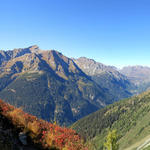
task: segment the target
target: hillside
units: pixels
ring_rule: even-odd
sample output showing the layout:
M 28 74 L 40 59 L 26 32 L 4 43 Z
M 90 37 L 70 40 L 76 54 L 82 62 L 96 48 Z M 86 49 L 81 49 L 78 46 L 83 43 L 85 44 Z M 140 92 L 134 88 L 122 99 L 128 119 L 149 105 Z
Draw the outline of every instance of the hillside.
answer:
M 3 150 L 65 150 L 88 150 L 88 148 L 84 145 L 83 140 L 76 132 L 70 129 L 64 128 L 59 127 L 58 125 L 49 123 L 43 120 L 38 119 L 34 116 L 28 114 L 24 112 L 19 108 L 16 108 L 0 100 L 0 149 Z
M 88 138 L 88 142 L 92 142 L 94 147 L 96 147 L 96 150 L 102 149 L 102 146 L 104 142 L 105 137 L 108 131 L 108 130 L 115 129 L 117 130 L 119 136 L 119 140 L 120 150 L 126 149 L 126 148 L 130 147 L 136 143 L 139 142 L 146 137 L 150 135 L 150 91 L 146 92 L 141 94 L 142 95 L 137 96 L 117 102 L 98 111 L 89 115 L 86 117 L 76 122 L 72 127 L 79 133 L 83 135 Z M 128 149 L 131 150 L 133 149 Z
M 109 91 L 110 94 L 111 92 L 113 99 L 113 101 L 119 100 L 125 98 L 130 97 L 133 95 L 133 91 L 135 87 L 135 85 L 131 82 L 130 81 L 127 77 L 119 72 L 118 72 L 116 68 L 112 66 L 107 66 L 101 63 L 97 62 L 92 59 L 89 59 L 85 57 L 81 57 L 77 59 L 74 59 L 75 63 L 88 75 L 91 76 L 92 80 L 93 80 L 99 85 L 104 88 L 108 89 Z
M 136 93 L 140 93 L 150 89 L 150 67 L 142 66 L 129 66 L 122 68 L 120 71 L 120 72 L 128 77 L 130 81 L 136 85 L 137 87 L 136 91 L 138 92 Z
M 88 76 L 76 65 L 72 59 L 68 58 L 60 53 L 56 51 L 52 50 L 40 50 L 37 45 L 26 48 L 18 49 L 7 51 L 0 51 L 0 98 L 9 103 L 17 107 L 22 106 L 23 110 L 45 120 L 53 122 L 55 119 L 59 125 L 68 125 L 85 116 L 113 102 L 112 96 L 107 89 L 105 89 L 96 83 Z

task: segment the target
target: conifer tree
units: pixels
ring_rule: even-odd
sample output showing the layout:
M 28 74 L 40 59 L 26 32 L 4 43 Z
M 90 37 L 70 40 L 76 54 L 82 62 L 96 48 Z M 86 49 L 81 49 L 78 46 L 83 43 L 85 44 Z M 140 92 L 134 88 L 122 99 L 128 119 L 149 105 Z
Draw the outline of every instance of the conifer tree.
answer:
M 111 132 L 110 130 L 106 138 L 106 142 L 104 144 L 104 150 L 118 150 L 119 148 L 119 146 L 117 142 L 118 140 L 118 138 L 116 130 L 112 130 Z

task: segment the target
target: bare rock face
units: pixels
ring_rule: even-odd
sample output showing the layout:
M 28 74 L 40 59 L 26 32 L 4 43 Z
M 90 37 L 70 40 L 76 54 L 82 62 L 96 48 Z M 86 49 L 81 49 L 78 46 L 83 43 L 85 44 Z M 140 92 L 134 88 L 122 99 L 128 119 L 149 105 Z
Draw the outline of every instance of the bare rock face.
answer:
M 19 135 L 19 139 L 23 145 L 27 145 L 28 144 L 27 141 L 27 136 L 24 132 L 20 132 Z
M 117 73 L 118 72 L 114 69 L 115 68 L 111 66 L 107 66 L 101 63 L 94 61 L 96 60 L 85 58 L 87 57 L 81 57 L 77 59 L 74 59 L 74 60 L 79 67 L 87 74 L 91 76 L 96 75 L 103 73 L 107 71 L 108 72 L 113 72 Z
M 36 45 L 32 45 L 34 46 L 30 46 L 29 49 L 30 51 L 35 53 L 39 51 L 40 50 L 38 46 Z
M 74 59 L 75 63 L 88 75 L 91 76 L 94 81 L 98 84 L 102 86 L 102 88 L 105 88 L 109 90 L 113 97 L 113 99 L 114 101 L 129 97 L 133 94 L 132 93 L 130 90 L 130 87 L 134 87 L 134 83 L 133 85 L 128 78 L 124 75 L 119 72 L 116 67 L 111 66 L 107 66 L 101 63 L 94 61 L 96 60 L 85 58 L 87 57 L 81 57 L 77 59 Z

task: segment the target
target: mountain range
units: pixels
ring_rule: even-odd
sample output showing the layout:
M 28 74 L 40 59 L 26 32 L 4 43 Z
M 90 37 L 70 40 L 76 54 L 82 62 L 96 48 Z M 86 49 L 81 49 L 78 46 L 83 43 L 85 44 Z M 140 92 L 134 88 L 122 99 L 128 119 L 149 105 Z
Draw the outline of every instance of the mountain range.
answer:
M 127 75 L 127 71 L 120 70 L 112 66 L 107 66 L 103 64 L 87 58 L 83 57 L 77 59 L 73 58 L 69 58 L 65 56 L 61 53 L 57 51 L 53 50 L 41 50 L 38 46 L 34 45 L 27 48 L 22 48 L 11 50 L 0 50 L 0 98 L 9 103 L 17 107 L 22 107 L 24 111 L 25 111 L 45 120 L 52 122 L 56 121 L 59 125 L 63 125 L 67 126 L 80 119 L 81 118 L 102 108 L 109 104 L 111 104 L 121 99 L 129 97 L 142 91 L 139 87 L 141 87 L 134 81 L 138 81 L 143 85 L 149 83 L 149 79 L 145 75 L 145 81 L 144 83 L 138 80 L 140 79 L 136 75 L 136 80 L 131 77 L 132 73 L 128 74 Z M 144 90 L 148 89 L 148 85 L 146 89 Z
M 48 121 L 52 121 L 56 120 L 60 125 L 68 125 L 85 116 L 105 106 L 113 101 L 111 95 L 112 94 L 108 94 L 108 90 L 103 88 L 97 84 L 77 66 L 72 59 L 66 57 L 60 53 L 54 50 L 44 51 L 40 50 L 38 46 L 35 45 L 27 48 L 10 50 L 11 51 L 0 51 L 0 98 L 9 103 L 17 107 L 22 107 L 26 111 L 40 118 L 44 119 Z

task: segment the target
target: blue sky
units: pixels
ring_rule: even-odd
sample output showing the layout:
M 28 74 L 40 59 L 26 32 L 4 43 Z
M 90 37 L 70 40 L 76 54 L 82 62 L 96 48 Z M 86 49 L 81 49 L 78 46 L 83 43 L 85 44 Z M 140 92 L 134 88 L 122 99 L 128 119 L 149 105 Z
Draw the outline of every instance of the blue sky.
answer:
M 8 50 L 9 49 L 28 47 L 36 44 L 42 49 L 55 49 L 61 52 L 68 57 L 75 57 L 75 58 L 83 56 L 94 59 L 105 64 L 121 67 L 127 65 L 145 65 L 150 66 L 150 0 L 0 0 L 0 49 Z

